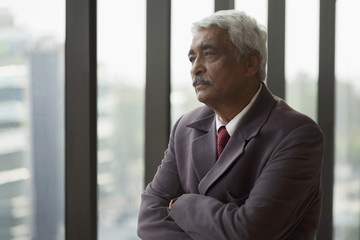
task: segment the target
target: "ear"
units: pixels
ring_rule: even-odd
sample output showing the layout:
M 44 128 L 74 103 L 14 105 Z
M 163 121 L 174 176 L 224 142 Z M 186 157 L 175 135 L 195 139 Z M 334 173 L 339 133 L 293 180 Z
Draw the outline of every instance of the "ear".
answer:
M 254 50 L 247 52 L 248 58 L 248 70 L 247 75 L 248 77 L 256 75 L 258 71 L 260 66 L 260 62 L 261 60 L 259 52 L 255 50 Z

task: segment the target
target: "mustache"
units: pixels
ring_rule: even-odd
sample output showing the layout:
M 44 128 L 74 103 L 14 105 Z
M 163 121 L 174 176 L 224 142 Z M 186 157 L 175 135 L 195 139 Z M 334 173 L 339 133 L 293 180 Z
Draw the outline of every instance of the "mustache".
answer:
M 212 77 L 206 76 L 202 76 L 198 75 L 194 77 L 192 81 L 194 82 L 192 84 L 194 88 L 197 84 L 202 84 L 213 85 L 214 81 L 210 78 Z

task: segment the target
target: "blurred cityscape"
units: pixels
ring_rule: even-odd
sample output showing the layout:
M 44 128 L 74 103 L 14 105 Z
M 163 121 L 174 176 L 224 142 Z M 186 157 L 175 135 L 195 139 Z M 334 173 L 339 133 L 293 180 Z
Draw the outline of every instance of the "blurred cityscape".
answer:
M 60 239 L 63 234 L 63 182 L 64 178 L 63 165 L 64 154 L 63 145 L 64 133 L 63 108 L 64 97 L 63 89 L 63 45 L 57 45 L 51 37 L 44 36 L 35 40 L 31 38 L 25 30 L 14 25 L 14 20 L 10 10 L 0 8 L 0 164 L 0 239 L 26 240 L 31 238 L 36 239 Z
M 46 240 L 64 239 L 64 65 L 64 43 L 58 43 L 50 36 L 44 36 L 34 39 L 24 30 L 15 25 L 11 12 L 5 9 L 0 9 L 0 201 L 0 240 L 23 240 L 27 239 Z M 99 207 L 99 239 L 110 240 L 119 238 L 129 240 L 138 239 L 136 235 L 137 214 L 143 182 L 144 110 L 144 88 L 126 84 L 107 72 L 107 66 L 99 64 L 98 70 L 98 167 Z M 360 115 L 359 107 L 360 101 L 359 89 L 354 88 L 348 79 L 338 79 L 336 89 L 336 159 L 334 197 L 334 214 L 335 240 L 359 239 L 360 207 Z M 317 82 L 305 73 L 300 73 L 287 85 L 290 106 L 316 119 L 316 104 Z M 172 121 L 185 112 L 198 105 L 193 89 L 173 89 L 171 98 L 172 104 Z
M 113 240 L 121 238 L 129 240 L 138 239 L 136 232 L 137 224 L 138 210 L 140 203 L 140 195 L 143 190 L 144 178 L 143 158 L 144 140 L 144 89 L 126 85 L 118 81 L 113 81 L 112 77 L 106 75 L 106 66 L 98 66 L 98 165 L 99 221 L 99 239 L 108 240 Z

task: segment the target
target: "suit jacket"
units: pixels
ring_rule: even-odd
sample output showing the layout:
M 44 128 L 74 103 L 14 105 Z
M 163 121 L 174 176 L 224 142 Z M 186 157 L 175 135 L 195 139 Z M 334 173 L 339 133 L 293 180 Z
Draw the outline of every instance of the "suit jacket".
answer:
M 240 122 L 219 158 L 216 157 L 216 139 L 215 114 L 209 107 L 202 106 L 181 117 L 174 126 L 164 158 L 154 178 L 142 195 L 138 226 L 138 235 L 143 239 L 169 240 L 176 239 L 225 239 L 249 239 L 253 240 L 288 239 L 314 239 L 321 209 L 321 173 L 323 146 L 323 136 L 321 130 L 313 120 L 289 107 L 282 99 L 272 95 L 264 84 L 262 89 L 253 106 Z M 169 212 L 168 208 L 169 200 L 179 197 Z

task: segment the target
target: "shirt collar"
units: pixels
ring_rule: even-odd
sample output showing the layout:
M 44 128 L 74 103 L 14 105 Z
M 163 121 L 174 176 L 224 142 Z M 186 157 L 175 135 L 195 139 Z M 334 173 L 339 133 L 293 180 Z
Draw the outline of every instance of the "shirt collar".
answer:
M 216 125 L 217 133 L 221 126 L 225 126 L 227 131 L 231 137 L 234 132 L 237 126 L 241 119 L 242 119 L 252 106 L 257 98 L 262 88 L 262 84 L 260 84 L 260 86 L 258 90 L 249 103 L 245 108 L 234 117 L 231 121 L 227 123 L 217 115 L 216 114 L 215 120 L 216 118 Z

